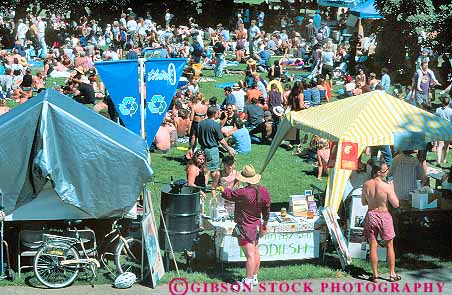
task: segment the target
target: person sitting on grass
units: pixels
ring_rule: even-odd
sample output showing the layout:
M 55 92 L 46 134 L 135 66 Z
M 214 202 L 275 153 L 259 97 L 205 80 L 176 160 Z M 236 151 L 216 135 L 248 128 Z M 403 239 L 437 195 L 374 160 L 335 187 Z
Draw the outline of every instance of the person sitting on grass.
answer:
M 248 129 L 245 128 L 242 120 L 240 119 L 239 119 L 235 121 L 235 131 L 233 132 L 232 133 L 231 137 L 228 142 L 230 146 L 234 149 L 236 153 L 241 154 L 247 154 L 251 152 L 251 140 L 250 135 Z

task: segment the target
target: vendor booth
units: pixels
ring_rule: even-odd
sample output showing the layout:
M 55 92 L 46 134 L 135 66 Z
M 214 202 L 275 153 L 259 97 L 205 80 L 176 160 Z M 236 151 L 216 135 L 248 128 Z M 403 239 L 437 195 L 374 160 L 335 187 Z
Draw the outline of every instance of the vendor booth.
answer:
M 334 167 L 329 169 L 329 173 L 324 207 L 337 211 L 342 201 L 352 171 L 357 170 L 358 158 L 367 146 L 393 145 L 396 150 L 425 149 L 427 143 L 440 140 L 448 141 L 452 140 L 452 124 L 445 120 L 435 115 L 413 106 L 382 91 L 375 91 L 296 112 L 290 112 L 280 124 L 267 157 L 261 169 L 262 174 L 268 163 L 288 132 L 293 128 L 318 135 L 335 143 L 336 150 L 330 153 L 335 155 Z M 426 212 L 414 207 L 419 205 L 414 204 L 408 208 L 402 208 L 402 217 L 410 216 L 411 220 L 419 218 L 419 212 Z M 429 210 L 425 206 L 423 210 Z M 446 224 L 451 224 L 449 220 Z
M 396 98 L 382 91 L 375 91 L 337 101 L 297 112 L 290 112 L 280 124 L 267 156 L 261 169 L 262 173 L 286 135 L 293 127 L 303 131 L 312 133 L 333 142 L 337 142 L 337 154 L 334 168 L 330 168 L 326 193 L 325 206 L 331 206 L 337 211 L 340 205 L 346 184 L 355 165 L 356 160 L 367 146 L 394 145 L 396 150 L 411 149 L 422 149 L 429 142 L 441 140 L 448 141 L 452 140 L 452 124 L 443 119 Z
M 43 237 L 51 232 L 63 236 L 70 233 L 71 226 L 69 220 L 85 219 L 84 226 L 89 225 L 96 229 L 105 221 L 110 229 L 112 219 L 137 218 L 136 200 L 143 191 L 152 171 L 149 165 L 146 142 L 137 135 L 55 90 L 49 89 L 0 117 L 0 201 L 6 216 L 4 223 L 9 232 L 5 237 L 9 242 L 11 252 L 17 252 L 17 267 L 20 276 L 20 269 L 33 266 L 20 264 L 23 258 L 33 258 L 45 240 Z M 82 229 L 91 233 L 85 241 L 90 248 L 96 249 L 96 235 L 92 229 Z M 0 250 L 0 266 L 3 266 L 4 258 Z
M 137 197 L 141 192 L 152 171 L 147 161 L 147 145 L 140 137 L 54 90 L 47 90 L 28 102 L 15 108 L 0 117 L 0 161 L 2 165 L 0 172 L 0 188 L 3 194 L 3 207 L 9 221 L 28 220 L 48 220 L 69 219 L 108 218 L 125 216 L 136 204 Z

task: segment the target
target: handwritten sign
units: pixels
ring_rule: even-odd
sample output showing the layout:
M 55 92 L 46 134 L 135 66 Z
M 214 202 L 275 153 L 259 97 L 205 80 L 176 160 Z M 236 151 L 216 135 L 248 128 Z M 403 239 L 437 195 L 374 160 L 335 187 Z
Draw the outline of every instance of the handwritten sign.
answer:
M 278 233 L 269 233 L 259 240 L 259 251 L 262 261 L 293 260 L 310 259 L 319 257 L 319 249 L 320 233 L 317 229 L 312 231 Z M 217 247 L 217 255 L 220 261 L 227 262 L 231 262 L 246 261 L 245 255 L 239 246 L 236 238 L 228 235 L 218 237 L 216 241 Z

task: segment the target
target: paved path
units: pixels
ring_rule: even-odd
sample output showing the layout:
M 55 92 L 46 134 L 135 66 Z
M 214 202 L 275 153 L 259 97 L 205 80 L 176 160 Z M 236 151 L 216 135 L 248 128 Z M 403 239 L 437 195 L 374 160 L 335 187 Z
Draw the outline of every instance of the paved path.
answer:
M 365 280 L 352 278 L 332 279 L 322 279 L 283 282 L 279 282 L 279 285 L 268 282 L 261 282 L 260 288 L 256 288 L 251 294 L 344 294 L 350 295 L 359 294 L 429 294 L 452 294 L 452 268 L 440 268 L 436 269 L 430 269 L 400 273 L 403 279 L 397 284 L 381 280 L 379 284 L 374 284 Z M 33 288 L 31 287 L 0 287 L 0 294 L 3 295 L 53 295 L 57 294 L 70 295 L 77 295 L 81 294 L 86 295 L 113 295 L 117 294 L 128 295 L 136 295 L 171 294 L 169 291 L 169 286 L 166 284 L 154 289 L 135 284 L 132 288 L 124 290 L 118 290 L 113 288 L 109 285 L 81 286 L 72 286 L 64 289 L 54 290 Z M 177 286 L 173 285 L 176 291 L 172 295 L 219 294 L 238 294 L 233 292 L 203 292 L 203 285 L 195 284 L 192 289 L 184 293 L 184 284 L 178 284 Z M 231 287 L 228 285 L 223 286 L 227 289 Z M 250 294 L 249 292 L 244 292 L 240 294 Z M 212 286 L 208 284 L 208 289 Z M 200 287 L 201 291 L 197 291 Z M 272 286 L 274 289 L 272 293 Z

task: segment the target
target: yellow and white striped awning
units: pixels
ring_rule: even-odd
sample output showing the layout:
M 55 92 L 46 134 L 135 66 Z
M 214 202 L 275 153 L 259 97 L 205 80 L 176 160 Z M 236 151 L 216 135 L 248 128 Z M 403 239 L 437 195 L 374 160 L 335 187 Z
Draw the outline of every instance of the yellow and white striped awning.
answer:
M 394 133 L 414 134 L 413 136 L 421 134 L 425 137 L 425 142 L 441 140 L 452 141 L 452 123 L 387 94 L 383 91 L 374 91 L 356 96 L 300 111 L 288 113 L 285 120 L 280 125 L 267 157 L 261 170 L 261 174 L 287 132 L 293 125 L 301 130 L 315 134 L 332 141 L 339 141 L 335 169 L 330 169 L 325 206 L 331 205 L 337 212 L 340 204 L 347 180 L 351 174 L 351 170 L 340 169 L 342 141 L 358 143 L 358 154 L 361 154 L 366 146 L 394 145 Z

